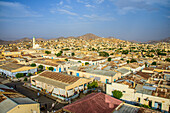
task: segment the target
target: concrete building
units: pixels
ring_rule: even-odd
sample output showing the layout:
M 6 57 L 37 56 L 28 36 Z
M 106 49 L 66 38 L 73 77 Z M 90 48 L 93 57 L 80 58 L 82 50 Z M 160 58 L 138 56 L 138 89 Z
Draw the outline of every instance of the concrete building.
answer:
M 0 84 L 0 113 L 40 113 L 40 104 L 28 98 L 12 89 L 2 84 Z
M 0 68 L 0 72 L 4 75 L 10 77 L 16 77 L 14 76 L 18 73 L 24 73 L 24 75 L 27 75 L 29 73 L 33 73 L 37 72 L 37 68 L 36 67 L 32 67 L 20 64 L 12 63 L 6 63 L 8 64 L 1 65 Z
M 63 74 L 55 72 L 45 71 L 35 76 L 32 76 L 31 79 L 31 83 L 33 88 L 52 94 L 52 96 L 59 98 L 63 100 L 65 100 L 69 98 L 73 98 L 75 96 L 79 96 L 76 94 L 79 94 L 79 91 L 83 91 L 83 90 L 87 89 L 87 85 L 93 81 L 93 79 L 89 79 L 77 77 Z
M 115 81 L 119 78 L 121 78 L 121 74 L 122 73 L 111 70 L 109 70 L 110 67 L 109 66 L 107 67 L 90 66 L 84 66 L 80 67 L 72 66 L 74 67 L 70 67 L 67 72 L 68 74 L 80 77 L 91 78 L 95 79 L 96 80 L 101 81 L 103 83 L 111 83 Z

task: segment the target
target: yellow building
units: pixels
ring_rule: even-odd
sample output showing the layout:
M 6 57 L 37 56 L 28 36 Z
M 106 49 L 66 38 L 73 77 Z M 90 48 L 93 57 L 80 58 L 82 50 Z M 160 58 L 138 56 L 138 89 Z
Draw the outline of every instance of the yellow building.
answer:
M 1 53 L 3 54 L 1 55 L 8 56 L 12 56 L 17 57 L 21 55 L 21 52 L 19 51 L 5 51 Z
M 31 77 L 31 83 L 33 88 L 41 90 L 46 92 L 47 93 L 51 93 L 52 95 L 52 96 L 65 100 L 65 98 L 69 98 L 74 96 L 74 95 L 79 93 L 79 91 L 83 91 L 83 90 L 87 89 L 87 85 L 93 81 L 93 79 L 89 79 L 83 78 L 67 75 L 61 73 L 46 71 L 44 71 L 38 75 L 34 76 Z
M 0 84 L 0 113 L 40 113 L 40 104 L 30 99 L 19 93 L 8 87 L 4 85 Z

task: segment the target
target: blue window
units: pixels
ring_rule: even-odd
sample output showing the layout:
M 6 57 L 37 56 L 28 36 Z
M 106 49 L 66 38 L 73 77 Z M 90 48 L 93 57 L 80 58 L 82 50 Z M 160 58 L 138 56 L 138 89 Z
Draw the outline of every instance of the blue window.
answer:
M 53 57 L 52 58 L 53 60 Z
M 114 79 L 114 83 L 116 80 L 117 79 Z
M 61 72 L 61 68 L 59 68 L 59 72 Z
M 55 67 L 53 71 L 56 71 L 56 69 Z
M 76 73 L 76 76 L 79 77 L 79 73 Z

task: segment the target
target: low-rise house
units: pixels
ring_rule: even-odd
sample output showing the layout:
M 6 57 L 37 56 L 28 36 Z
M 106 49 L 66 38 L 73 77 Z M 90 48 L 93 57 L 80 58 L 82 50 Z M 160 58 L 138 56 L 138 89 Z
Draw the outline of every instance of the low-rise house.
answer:
M 170 91 L 168 88 L 164 87 L 160 87 L 159 82 L 155 82 L 156 84 L 153 82 L 147 83 L 141 79 L 140 81 L 139 77 L 137 78 L 134 76 L 130 76 L 132 77 L 128 77 L 122 78 L 111 84 L 107 84 L 106 87 L 106 94 L 112 95 L 112 91 L 117 90 L 121 91 L 123 93 L 123 97 L 121 99 L 128 103 L 134 104 L 138 103 L 147 105 L 154 109 L 161 111 L 167 112 L 169 111 L 170 101 Z M 151 84 L 149 83 L 153 83 Z
M 32 74 L 36 72 L 37 72 L 37 68 L 35 67 L 28 66 L 20 64 L 12 63 L 8 63 L 6 64 L 5 64 L 1 66 L 0 67 L 0 72 L 4 75 L 10 77 L 16 77 L 14 76 L 18 73 L 23 73 L 25 75 L 29 74 L 27 73 L 32 73 Z
M 66 100 L 67 98 L 71 98 L 75 96 L 75 95 L 79 93 L 79 91 L 83 91 L 83 90 L 87 89 L 87 85 L 93 81 L 93 79 L 82 78 L 73 76 L 67 75 L 61 73 L 46 71 L 43 72 L 35 76 L 32 76 L 31 79 L 31 83 L 33 88 L 52 94 L 52 96 L 59 98 L 63 100 Z
M 0 84 L 0 113 L 24 113 L 22 112 L 27 113 L 40 113 L 40 104 L 28 98 L 12 89 L 4 85 Z
M 139 63 L 133 62 L 135 63 L 130 63 L 122 67 L 123 68 L 129 69 L 130 71 L 135 72 L 139 71 L 145 68 L 145 64 L 141 63 Z
M 17 57 L 21 55 L 21 52 L 19 51 L 4 51 L 3 50 L 2 55 L 7 56 L 12 56 Z
M 101 67 L 95 66 L 84 66 L 80 67 L 72 66 L 74 67 L 70 67 L 67 71 L 68 74 L 80 77 L 90 78 L 94 78 L 94 79 L 102 82 L 103 83 L 111 83 L 115 81 L 122 76 L 120 72 L 117 72 L 109 69 L 111 68 L 108 66 Z

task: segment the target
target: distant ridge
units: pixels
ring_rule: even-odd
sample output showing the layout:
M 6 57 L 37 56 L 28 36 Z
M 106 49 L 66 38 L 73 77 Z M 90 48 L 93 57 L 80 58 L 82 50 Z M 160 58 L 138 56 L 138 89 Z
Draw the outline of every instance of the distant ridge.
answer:
M 161 42 L 165 42 L 170 43 L 170 37 L 167 37 L 169 38 L 165 38 L 160 40 L 151 40 L 144 43 L 152 44 Z
M 101 40 L 106 40 L 110 41 L 111 40 L 116 42 L 120 42 L 125 41 L 127 40 L 121 40 L 114 37 L 110 37 L 112 36 L 105 38 L 103 38 L 95 35 L 91 33 L 87 33 L 87 34 L 80 36 L 76 37 L 72 36 L 66 37 L 61 37 L 49 39 L 40 38 L 36 38 L 37 41 L 46 41 L 51 40 L 66 39 L 80 39 L 89 40 L 93 40 L 97 39 L 103 41 Z M 12 41 L 10 41 L 0 40 L 0 45 L 4 45 L 16 43 L 30 41 L 32 40 L 32 38 L 28 38 L 26 37 L 24 38 Z M 134 40 L 128 42 L 138 43 L 142 43 L 153 44 L 161 42 L 165 42 L 170 43 L 170 37 L 167 38 L 166 38 L 159 40 L 152 40 L 145 42 L 136 41 Z
M 87 34 L 77 37 L 77 38 L 81 39 L 90 40 L 88 39 L 94 40 L 95 39 L 102 38 L 91 33 L 87 33 Z

